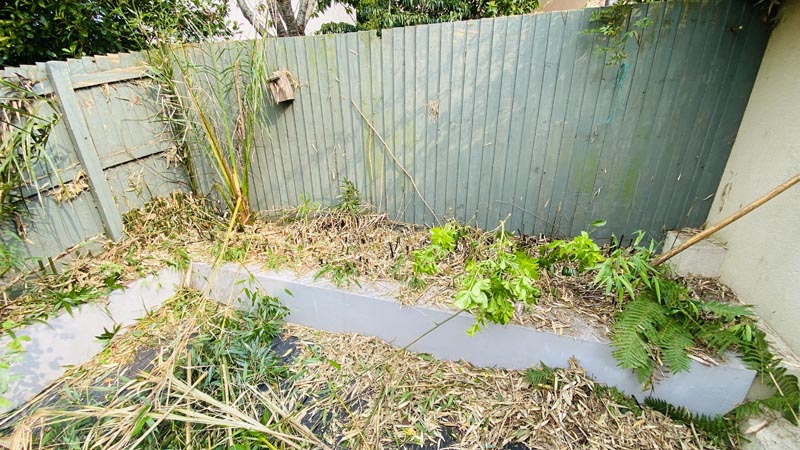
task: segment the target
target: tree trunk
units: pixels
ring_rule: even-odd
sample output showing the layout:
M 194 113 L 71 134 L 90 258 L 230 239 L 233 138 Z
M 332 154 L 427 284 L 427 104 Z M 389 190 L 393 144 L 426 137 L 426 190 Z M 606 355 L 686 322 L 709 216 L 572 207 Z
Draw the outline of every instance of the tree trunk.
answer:
M 266 9 L 268 12 L 268 16 L 272 21 L 271 25 L 260 13 L 258 3 L 254 8 L 248 0 L 237 0 L 237 5 L 240 9 L 245 17 L 251 24 L 259 35 L 266 36 L 270 30 L 270 25 L 274 26 L 275 30 L 275 35 L 279 37 L 294 36 L 301 36 L 305 34 L 305 28 L 309 20 L 315 11 L 317 4 L 317 0 L 301 0 L 296 16 L 291 5 L 291 0 L 266 0 Z

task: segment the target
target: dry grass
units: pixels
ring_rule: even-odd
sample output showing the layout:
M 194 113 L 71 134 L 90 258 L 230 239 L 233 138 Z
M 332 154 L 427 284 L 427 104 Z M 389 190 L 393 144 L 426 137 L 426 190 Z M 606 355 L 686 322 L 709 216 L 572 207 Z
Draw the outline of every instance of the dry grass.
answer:
M 6 301 L 0 308 L 0 320 L 26 321 L 45 316 L 54 310 L 49 292 L 87 286 L 103 295 L 105 274 L 110 266 L 119 272 L 119 282 L 124 283 L 154 272 L 166 266 L 182 267 L 192 260 L 214 261 L 223 260 L 259 265 L 268 269 L 290 269 L 300 274 L 316 273 L 328 265 L 345 263 L 352 267 L 359 280 L 389 282 L 396 287 L 392 294 L 406 305 L 424 303 L 450 309 L 457 286 L 457 277 L 463 272 L 466 260 L 475 250 L 464 242 L 488 242 L 493 234 L 471 229 L 467 230 L 468 235 L 447 258 L 438 263 L 440 274 L 419 276 L 425 283 L 425 288 L 411 288 L 408 283 L 414 275 L 411 266 L 411 252 L 428 244 L 428 230 L 392 221 L 384 214 L 367 213 L 355 215 L 333 209 L 319 210 L 300 216 L 291 211 L 280 211 L 262 215 L 251 224 L 228 233 L 228 221 L 205 208 L 202 202 L 190 196 L 175 196 L 168 199 L 155 200 L 144 209 L 130 212 L 125 219 L 126 238 L 117 243 L 97 240 L 103 251 L 79 255 L 60 275 L 42 275 L 32 281 L 29 295 Z M 618 306 L 613 298 L 594 285 L 590 274 L 562 276 L 560 266 L 551 272 L 542 272 L 538 285 L 543 293 L 536 306 L 519 305 L 511 322 L 571 335 L 590 333 L 598 337 L 606 336 Z M 691 278 L 686 280 L 694 293 L 713 299 L 730 300 L 736 297 L 716 280 Z M 522 236 L 516 240 L 519 246 L 535 256 L 546 241 L 543 237 Z
M 287 333 L 300 339 L 304 350 L 295 364 L 295 370 L 304 373 L 287 396 L 297 404 L 307 401 L 298 414 L 301 419 L 319 411 L 334 411 L 327 427 L 329 438 L 337 433 L 355 448 L 398 448 L 412 443 L 420 445 L 447 441 L 447 448 L 457 449 L 502 448 L 514 443 L 526 448 L 561 449 L 633 449 L 708 448 L 708 443 L 698 437 L 686 426 L 677 424 L 658 413 L 645 409 L 638 416 L 617 403 L 614 394 L 594 383 L 573 360 L 570 369 L 554 371 L 553 383 L 532 388 L 525 380 L 524 372 L 477 368 L 462 362 L 442 361 L 394 349 L 378 339 L 351 335 L 328 333 L 294 325 L 286 327 Z M 455 442 L 444 437 L 449 433 L 455 435 Z

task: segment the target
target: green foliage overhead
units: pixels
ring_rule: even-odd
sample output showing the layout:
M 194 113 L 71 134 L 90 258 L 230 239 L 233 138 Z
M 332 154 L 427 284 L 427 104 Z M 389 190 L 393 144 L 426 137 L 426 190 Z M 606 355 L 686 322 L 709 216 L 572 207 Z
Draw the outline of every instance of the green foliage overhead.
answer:
M 0 66 L 13 66 L 56 59 L 143 49 L 157 42 L 194 42 L 204 37 L 226 34 L 228 30 L 225 21 L 227 2 L 220 0 L 16 0 L 4 2 L 0 9 Z
M 465 20 L 530 13 L 539 6 L 539 0 L 494 0 L 490 1 L 480 0 L 345 0 L 341 2 L 351 7 L 356 11 L 357 22 L 355 26 L 342 23 L 324 24 L 321 33 L 332 33 L 362 30 L 379 30 L 389 28 Z

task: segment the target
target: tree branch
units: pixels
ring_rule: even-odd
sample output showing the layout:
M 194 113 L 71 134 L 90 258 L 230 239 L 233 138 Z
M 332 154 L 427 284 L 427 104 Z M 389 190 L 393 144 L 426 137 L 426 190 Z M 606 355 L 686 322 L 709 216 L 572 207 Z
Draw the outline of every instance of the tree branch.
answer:
M 260 20 L 258 9 L 258 7 L 251 6 L 248 0 L 236 0 L 237 5 L 246 19 L 253 27 L 258 34 L 265 37 L 268 33 L 268 30 L 266 24 L 266 20 Z

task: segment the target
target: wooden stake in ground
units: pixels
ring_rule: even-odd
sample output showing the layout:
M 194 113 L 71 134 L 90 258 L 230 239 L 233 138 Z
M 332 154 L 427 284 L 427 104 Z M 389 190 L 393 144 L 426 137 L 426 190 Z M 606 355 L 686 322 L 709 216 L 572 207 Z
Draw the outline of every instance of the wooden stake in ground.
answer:
M 799 182 L 800 182 L 800 172 L 793 177 L 780 185 L 768 193 L 714 225 L 695 235 L 679 246 L 651 261 L 652 266 L 657 266 L 718 231 L 749 213 Z

